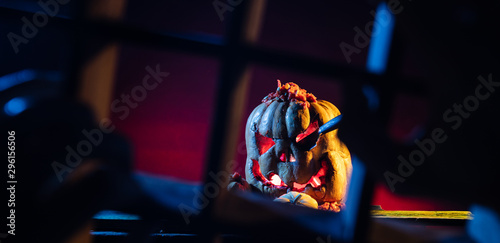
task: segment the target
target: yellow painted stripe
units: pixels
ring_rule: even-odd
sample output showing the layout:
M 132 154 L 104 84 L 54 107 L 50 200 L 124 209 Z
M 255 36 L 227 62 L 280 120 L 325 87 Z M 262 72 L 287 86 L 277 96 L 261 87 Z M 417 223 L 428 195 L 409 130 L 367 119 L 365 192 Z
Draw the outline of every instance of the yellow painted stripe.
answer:
M 468 220 L 472 220 L 473 216 L 471 212 L 467 211 L 401 211 L 375 210 L 371 210 L 371 216 L 374 218 L 379 218 L 402 219 L 412 218 L 419 219 L 449 219 Z

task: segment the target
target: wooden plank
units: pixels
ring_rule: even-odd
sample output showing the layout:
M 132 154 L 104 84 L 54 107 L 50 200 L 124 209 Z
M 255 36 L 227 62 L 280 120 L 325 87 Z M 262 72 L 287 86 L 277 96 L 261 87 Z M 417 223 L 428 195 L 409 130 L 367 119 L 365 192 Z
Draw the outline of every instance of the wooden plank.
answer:
M 229 175 L 233 172 L 229 170 L 228 166 L 235 157 L 237 149 L 237 142 L 241 125 L 245 118 L 244 114 L 247 98 L 251 72 L 247 62 L 241 59 L 234 51 L 245 43 L 256 43 L 262 22 L 262 15 L 266 1 L 264 0 L 259 0 L 242 4 L 237 8 L 233 14 L 232 22 L 227 35 L 226 53 L 220 58 L 221 64 L 220 76 L 218 85 L 216 107 L 211 132 L 211 143 L 209 149 L 208 162 L 205 179 L 205 185 L 212 183 L 217 183 L 211 173 L 217 174 L 222 173 Z M 214 204 L 210 203 L 205 211 L 219 216 L 225 213 L 226 209 L 220 206 L 225 201 L 226 191 L 221 189 L 220 192 L 214 200 Z M 221 187 L 226 188 L 228 184 L 222 184 Z
M 409 223 L 410 225 L 431 226 L 453 226 L 464 227 L 468 221 L 473 219 L 473 215 L 468 211 L 397 211 L 375 210 L 371 210 L 371 215 L 373 219 L 385 220 L 401 222 Z
M 110 42 L 98 53 L 89 60 L 85 60 L 81 67 L 79 80 L 78 95 L 79 100 L 89 105 L 92 109 L 98 121 L 108 117 L 114 88 L 115 72 L 118 61 L 118 57 L 119 47 L 117 42 Z M 125 8 L 126 0 L 95 0 L 86 3 L 88 8 L 85 14 L 85 19 L 107 19 L 111 21 L 119 21 L 125 12 Z M 92 40 L 94 36 L 84 36 L 85 40 Z
M 473 216 L 471 212 L 467 211 L 400 211 L 376 210 L 372 210 L 371 213 L 372 218 L 377 218 L 400 219 L 440 219 L 461 220 L 472 220 Z

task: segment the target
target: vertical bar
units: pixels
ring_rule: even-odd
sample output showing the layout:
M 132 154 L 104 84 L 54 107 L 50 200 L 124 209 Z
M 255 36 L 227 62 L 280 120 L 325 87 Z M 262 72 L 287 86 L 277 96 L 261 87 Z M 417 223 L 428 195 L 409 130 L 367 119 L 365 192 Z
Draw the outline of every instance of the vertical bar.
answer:
M 113 90 L 114 86 L 115 72 L 118 61 L 118 44 L 114 42 L 112 43 L 106 43 L 97 53 L 87 60 L 83 60 L 81 67 L 77 67 L 79 72 L 77 92 L 77 99 L 89 105 L 94 112 L 98 121 L 104 118 L 108 117 Z M 88 19 L 107 19 L 115 21 L 119 21 L 123 16 L 125 9 L 126 0 L 93 0 L 88 3 L 83 17 L 84 21 Z M 101 43 L 107 40 L 102 40 L 97 36 L 81 36 L 82 39 L 89 41 L 96 40 Z M 85 50 L 85 43 L 82 43 L 81 49 Z
M 222 57 L 219 83 L 218 85 L 216 106 L 211 133 L 211 140 L 208 157 L 208 164 L 206 170 L 205 185 L 212 183 L 216 183 L 217 178 L 213 178 L 213 174 L 229 176 L 231 172 L 227 167 L 229 162 L 233 160 L 237 149 L 237 142 L 246 102 L 247 98 L 247 93 L 250 77 L 250 70 L 246 61 L 242 58 L 236 55 L 237 49 L 241 47 L 243 43 L 255 43 L 258 37 L 265 4 L 265 0 L 259 0 L 255 1 L 245 1 L 241 5 L 237 6 L 232 14 L 231 24 L 227 38 L 227 42 L 226 51 Z M 218 201 L 223 200 L 227 184 L 222 184 L 220 190 L 220 192 L 217 198 L 213 199 L 203 213 L 210 218 L 217 209 Z
M 79 100 L 89 105 L 93 111 L 98 121 L 104 118 L 108 117 L 109 113 L 111 98 L 113 91 L 116 65 L 117 61 L 118 48 L 117 44 L 113 43 L 108 45 L 82 67 L 81 79 L 79 84 L 78 97 Z
M 106 42 L 97 36 L 88 36 L 88 32 L 77 32 L 77 40 L 75 40 L 75 49 L 76 55 L 71 76 L 77 82 L 74 87 L 68 86 L 69 96 L 75 95 L 76 99 L 89 105 L 93 111 L 98 121 L 109 116 L 111 98 L 113 91 L 118 52 L 118 43 L 108 43 L 94 55 L 87 60 L 83 58 L 86 54 L 82 53 L 87 49 L 88 42 L 95 39 L 99 42 Z M 93 0 L 81 5 L 85 8 L 79 17 L 78 22 L 79 26 L 89 19 L 98 18 L 103 18 L 119 21 L 124 14 L 126 0 Z M 92 219 L 83 226 L 66 241 L 70 243 L 75 242 L 92 242 L 92 238 L 90 232 L 93 227 Z
M 375 74 L 383 74 L 386 70 L 391 43 L 392 36 L 395 23 L 395 16 L 391 12 L 385 2 L 381 2 L 378 6 L 376 12 L 372 33 L 372 37 L 370 43 L 366 66 L 368 71 Z

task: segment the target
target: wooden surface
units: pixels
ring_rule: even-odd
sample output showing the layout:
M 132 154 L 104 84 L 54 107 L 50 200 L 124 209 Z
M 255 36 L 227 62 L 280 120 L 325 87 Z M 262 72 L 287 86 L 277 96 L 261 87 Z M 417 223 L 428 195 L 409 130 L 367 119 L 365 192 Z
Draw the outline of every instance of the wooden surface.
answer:
M 468 211 L 407 211 L 375 210 L 371 210 L 371 214 L 372 218 L 386 219 L 397 220 L 420 223 L 427 225 L 457 226 L 465 225 L 466 222 L 473 219 L 473 215 Z
M 450 242 L 455 242 L 460 240 L 467 239 L 464 226 L 467 221 L 472 219 L 473 215 L 467 211 L 403 211 L 371 210 L 372 219 L 370 223 L 370 229 L 367 233 L 367 242 L 373 243 L 426 242 L 442 242 L 446 240 Z M 141 218 L 136 215 L 127 214 L 114 211 L 103 211 L 94 216 L 94 223 L 95 227 L 91 234 L 94 238 L 94 242 L 121 242 L 132 232 L 144 223 Z M 156 242 L 179 242 L 194 241 L 198 239 L 199 235 L 193 230 L 192 225 L 178 224 L 178 222 L 172 222 L 165 220 L 162 224 L 158 231 L 152 232 L 151 237 Z M 236 233 L 232 232 L 234 234 L 225 234 L 221 235 L 225 242 L 252 242 L 252 240 Z M 439 227 L 425 227 L 427 226 L 441 226 Z
M 377 218 L 397 218 L 402 219 L 406 218 L 439 219 L 452 219 L 467 220 L 471 220 L 474 216 L 468 211 L 399 211 L 377 210 L 372 210 L 371 213 L 372 217 Z

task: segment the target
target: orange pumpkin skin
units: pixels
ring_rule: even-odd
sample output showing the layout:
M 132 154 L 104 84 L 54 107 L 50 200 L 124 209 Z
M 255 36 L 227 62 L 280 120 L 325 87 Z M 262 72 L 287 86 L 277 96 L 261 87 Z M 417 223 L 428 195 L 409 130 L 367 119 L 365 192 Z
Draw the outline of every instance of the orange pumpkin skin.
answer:
M 324 174 L 321 178 L 321 184 L 314 187 L 310 184 L 297 191 L 310 195 L 320 204 L 326 202 L 341 203 L 345 196 L 352 169 L 350 154 L 347 148 L 337 137 L 337 130 L 321 135 L 315 147 L 308 151 L 302 150 L 297 146 L 296 137 L 301 133 L 316 119 L 320 126 L 339 115 L 340 111 L 330 102 L 322 100 L 316 101 L 314 96 L 310 95 L 293 83 L 279 85 L 277 93 L 272 93 L 272 99 L 265 98 L 262 103 L 254 109 L 247 121 L 245 134 L 247 151 L 247 156 L 245 172 L 247 182 L 262 192 L 273 197 L 278 197 L 291 190 L 295 190 L 293 185 L 299 184 L 303 185 L 308 183 L 324 166 Z M 278 175 L 281 180 L 281 185 L 271 183 L 273 175 Z M 294 90 L 294 94 L 290 94 L 289 90 Z M 296 94 L 303 95 L 297 99 Z

